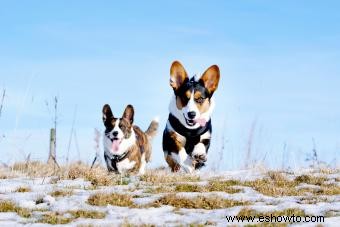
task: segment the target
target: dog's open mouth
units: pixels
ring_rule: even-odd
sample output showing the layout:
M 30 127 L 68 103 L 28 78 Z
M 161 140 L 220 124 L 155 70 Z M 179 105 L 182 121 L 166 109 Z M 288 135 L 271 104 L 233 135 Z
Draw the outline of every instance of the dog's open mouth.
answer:
M 186 118 L 184 114 L 183 115 L 187 125 L 190 126 L 194 126 L 196 124 L 195 120 L 189 119 Z
M 203 118 L 200 118 L 193 120 L 194 119 L 190 120 L 192 119 L 187 119 L 183 113 L 183 115 L 184 117 L 187 125 L 189 126 L 193 126 L 197 123 L 198 124 L 202 127 L 206 125 L 207 121 Z
M 122 139 L 114 138 L 112 141 L 112 150 L 114 151 L 118 151 L 119 149 L 119 147 L 122 141 Z

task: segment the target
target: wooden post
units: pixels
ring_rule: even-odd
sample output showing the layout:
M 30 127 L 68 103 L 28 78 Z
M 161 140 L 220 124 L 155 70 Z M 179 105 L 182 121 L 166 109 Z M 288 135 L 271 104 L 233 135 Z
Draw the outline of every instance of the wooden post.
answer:
M 49 155 L 47 163 L 50 164 L 56 164 L 56 130 L 53 128 L 51 128 L 50 133 L 50 144 Z
M 1 117 L 3 106 L 4 101 L 6 93 L 6 91 L 4 88 L 1 100 L 0 109 L 0 117 Z

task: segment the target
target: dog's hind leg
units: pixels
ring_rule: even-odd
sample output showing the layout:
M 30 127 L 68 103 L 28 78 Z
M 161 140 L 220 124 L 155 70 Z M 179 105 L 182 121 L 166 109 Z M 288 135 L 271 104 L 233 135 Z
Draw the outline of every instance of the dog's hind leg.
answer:
M 139 175 L 143 175 L 145 173 L 146 163 L 145 153 L 144 153 L 141 158 L 141 164 L 139 170 Z

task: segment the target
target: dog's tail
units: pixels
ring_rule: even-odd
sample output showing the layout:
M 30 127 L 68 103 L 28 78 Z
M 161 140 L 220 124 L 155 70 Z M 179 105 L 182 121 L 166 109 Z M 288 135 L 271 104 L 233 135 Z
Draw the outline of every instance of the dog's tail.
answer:
M 150 140 L 154 138 L 157 133 L 157 132 L 159 125 L 159 119 L 157 116 L 150 124 L 148 128 L 145 132 L 148 137 Z

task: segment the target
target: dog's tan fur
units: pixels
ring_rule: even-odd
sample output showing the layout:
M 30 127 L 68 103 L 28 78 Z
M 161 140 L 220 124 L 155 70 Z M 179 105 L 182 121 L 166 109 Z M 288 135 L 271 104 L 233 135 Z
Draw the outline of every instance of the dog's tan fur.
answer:
M 120 131 L 125 134 L 123 139 L 127 140 L 134 136 L 136 141 L 128 147 L 123 151 L 126 155 L 122 161 L 115 163 L 117 168 L 124 160 L 127 164 L 134 163 L 134 165 L 129 169 L 127 171 L 132 173 L 143 172 L 143 161 L 146 163 L 151 160 L 152 147 L 151 142 L 152 138 L 156 135 L 158 126 L 158 122 L 154 120 L 151 123 L 148 129 L 144 132 L 137 126 L 133 125 L 134 115 L 134 110 L 132 106 L 128 105 L 125 110 L 122 118 L 114 118 L 111 111 L 110 107 L 106 104 L 103 108 L 103 118 L 107 133 L 111 133 L 114 129 L 117 123 L 119 122 L 119 127 L 124 128 Z M 112 169 L 112 161 L 107 159 L 109 158 L 104 156 L 110 171 L 120 172 L 119 168 L 115 169 Z M 104 149 L 111 154 L 115 155 L 115 152 L 114 152 L 104 145 Z M 107 140 L 109 135 L 105 135 Z M 128 160 L 129 162 L 125 161 Z

